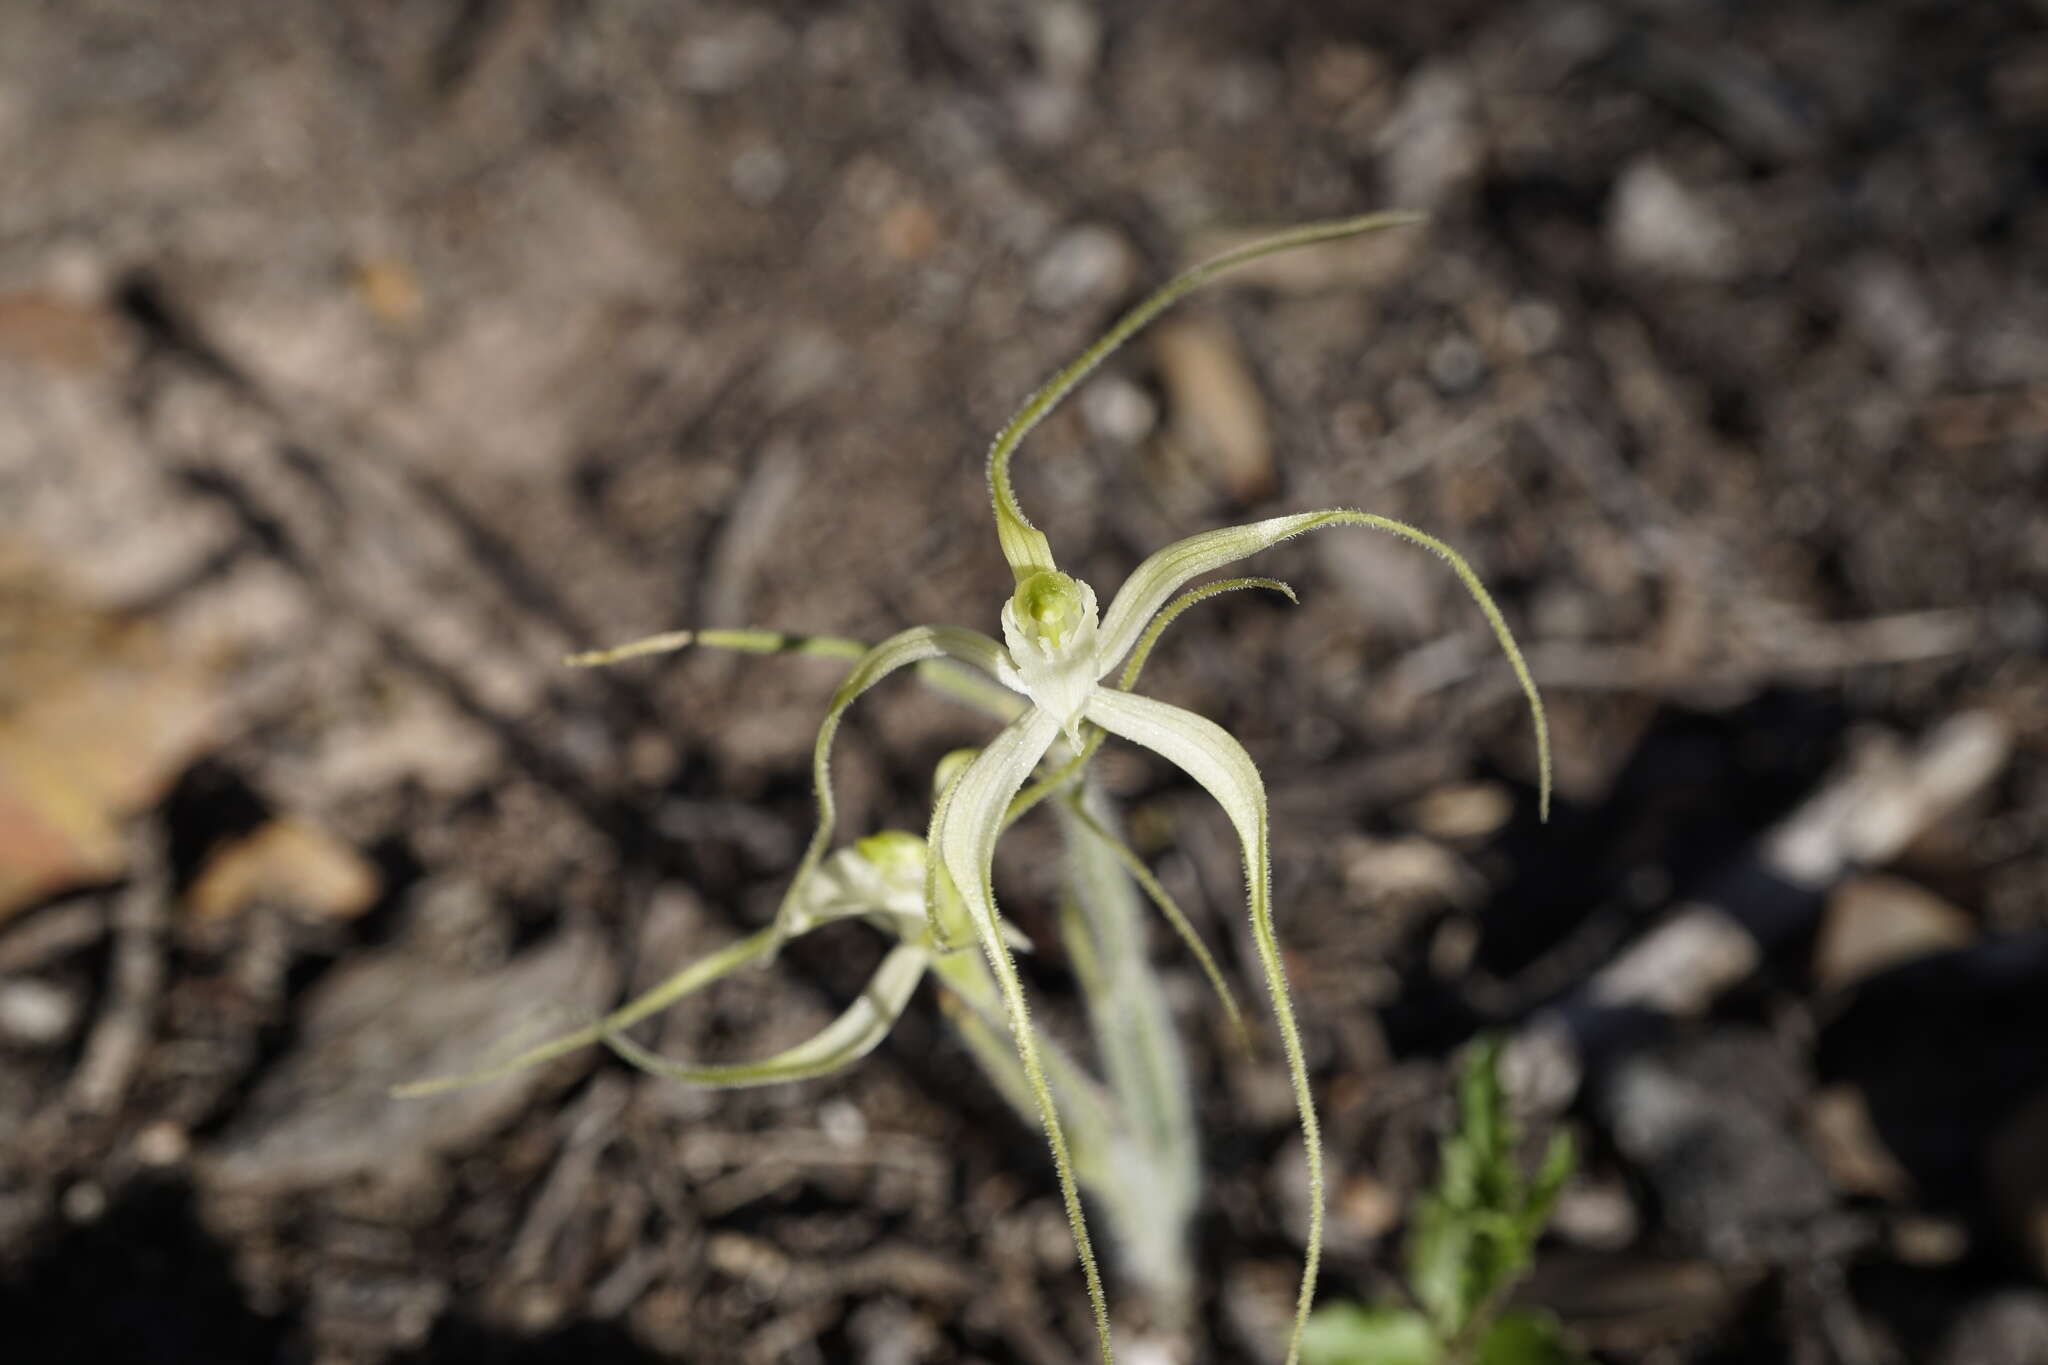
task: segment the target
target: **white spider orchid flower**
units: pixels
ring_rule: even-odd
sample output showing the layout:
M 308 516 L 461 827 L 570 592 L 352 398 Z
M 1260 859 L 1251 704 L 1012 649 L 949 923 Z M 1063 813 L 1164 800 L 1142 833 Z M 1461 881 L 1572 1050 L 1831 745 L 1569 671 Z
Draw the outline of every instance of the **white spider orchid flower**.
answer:
M 1137 666 L 1158 630 L 1184 607 L 1242 579 L 1174 596 L 1194 579 L 1304 532 L 1348 524 L 1388 532 L 1432 551 L 1448 563 L 1496 635 L 1533 712 L 1543 815 L 1548 813 L 1550 749 L 1540 697 L 1503 616 L 1466 561 L 1445 543 L 1401 522 L 1350 508 L 1309 512 L 1196 534 L 1144 559 L 1101 614 L 1093 588 L 1058 569 L 1046 537 L 1025 517 L 1013 494 L 1008 465 L 1023 437 L 1115 349 L 1180 297 L 1228 269 L 1273 252 L 1417 221 L 1413 215 L 1384 214 L 1308 226 L 1250 244 L 1186 272 L 1139 305 L 1029 399 L 996 438 L 987 461 L 999 542 L 1017 583 L 1000 614 L 1003 642 L 964 627 L 916 626 L 876 645 L 856 663 L 832 699 L 814 747 L 814 778 L 820 822 L 791 888 L 784 915 L 793 929 L 801 923 L 801 890 L 829 846 L 836 819 L 828 764 L 840 717 L 858 696 L 897 668 L 941 657 L 965 665 L 1020 695 L 1029 704 L 944 788 L 932 819 L 932 884 L 956 888 L 998 983 L 1015 1045 L 1038 1106 L 1087 1278 L 1105 1362 L 1112 1361 L 1107 1309 L 1061 1123 L 1041 1066 L 1022 988 L 996 906 L 990 874 L 995 845 L 1030 774 L 1063 735 L 1080 763 L 1092 752 L 1091 727 L 1151 750 L 1188 774 L 1222 805 L 1241 844 L 1251 926 L 1296 1094 L 1313 1192 L 1306 1259 L 1287 1359 L 1296 1362 L 1318 1270 L 1323 1230 L 1323 1164 L 1318 1123 L 1270 906 L 1270 849 L 1266 793 L 1257 767 L 1236 738 L 1205 717 L 1103 682 L 1126 656 Z

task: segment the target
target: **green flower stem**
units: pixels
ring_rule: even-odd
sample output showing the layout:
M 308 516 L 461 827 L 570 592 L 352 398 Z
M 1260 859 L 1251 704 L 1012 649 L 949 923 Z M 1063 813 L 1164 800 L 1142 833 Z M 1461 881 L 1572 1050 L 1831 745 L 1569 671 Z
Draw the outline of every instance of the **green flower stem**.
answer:
M 1066 846 L 1065 869 L 1069 891 L 1059 925 L 1085 998 L 1090 1025 L 1108 1084 L 1124 1118 L 1128 1140 L 1117 1147 L 1117 1177 L 1098 1192 L 1126 1270 L 1147 1290 L 1156 1310 L 1166 1321 L 1183 1326 L 1192 1316 L 1193 1267 L 1189 1256 L 1189 1230 L 1199 1201 L 1200 1183 L 1195 1117 L 1186 1064 L 1167 998 L 1148 951 L 1144 907 L 1110 823 L 1114 818 L 1106 797 L 1092 785 L 1053 805 Z M 1211 979 L 1234 1010 L 1219 973 Z M 1212 974 L 1215 966 L 1204 950 L 1199 954 Z

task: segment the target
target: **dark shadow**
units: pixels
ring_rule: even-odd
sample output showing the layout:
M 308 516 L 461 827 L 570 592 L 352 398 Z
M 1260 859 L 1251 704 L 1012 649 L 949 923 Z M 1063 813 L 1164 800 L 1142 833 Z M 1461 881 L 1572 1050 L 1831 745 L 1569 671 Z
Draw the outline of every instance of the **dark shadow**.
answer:
M 1509 987 L 1508 1018 L 1482 1018 L 1462 983 L 1419 971 L 1404 975 L 1402 994 L 1382 1015 L 1396 1055 L 1440 1054 L 1483 1027 L 1498 1027 L 1583 983 L 1581 979 L 1666 908 L 1689 897 L 1707 897 L 1727 907 L 1770 949 L 1788 946 L 1809 929 L 1817 903 L 1811 895 L 1785 885 L 1755 862 L 1757 838 L 1816 788 L 1839 757 L 1845 715 L 1838 701 L 1818 694 L 1778 689 L 1727 711 L 1707 712 L 1668 707 L 1656 715 L 1600 805 L 1580 809 L 1559 801 L 1548 824 L 1537 823 L 1533 790 L 1526 792 L 1516 821 L 1489 853 L 1510 864 L 1500 892 L 1480 914 L 1483 934 L 1474 966 Z M 1640 1020 L 1588 1020 L 1588 1036 L 1635 1029 Z M 1435 925 L 1419 925 L 1418 956 Z M 1565 958 L 1578 975 L 1559 975 L 1556 964 Z M 1524 978 L 1522 973 L 1545 958 L 1553 964 Z
M 445 1318 L 421 1350 L 392 1358 L 392 1365 L 596 1365 L 661 1365 L 667 1358 L 638 1345 L 624 1329 L 611 1322 L 581 1322 L 538 1336 L 517 1336 L 455 1316 Z
M 1851 1006 L 1825 1028 L 1820 1039 L 1816 1065 L 1823 1081 L 1846 1081 L 1860 1087 L 1883 1141 L 1926 1197 L 1983 1218 L 1985 1146 L 2001 1122 L 2048 1089 L 2048 933 L 1986 940 L 1971 948 L 1909 963 L 1864 983 Z
M 282 1359 L 293 1322 L 257 1314 L 244 1302 L 227 1253 L 208 1236 L 195 1217 L 190 1188 L 182 1184 L 150 1183 L 131 1186 L 101 1219 L 57 1234 L 17 1276 L 0 1282 L 0 1356 L 22 1362 L 91 1362 L 95 1365 L 268 1365 Z

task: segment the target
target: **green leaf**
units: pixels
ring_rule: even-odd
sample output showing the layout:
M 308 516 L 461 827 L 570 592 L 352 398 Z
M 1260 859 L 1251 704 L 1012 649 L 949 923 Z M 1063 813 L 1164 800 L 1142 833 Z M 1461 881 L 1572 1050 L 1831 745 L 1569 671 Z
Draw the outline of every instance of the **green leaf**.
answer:
M 807 1079 L 835 1072 L 870 1053 L 899 1019 L 931 961 L 930 951 L 920 945 L 904 944 L 890 951 L 860 996 L 839 1017 L 813 1037 L 772 1057 L 749 1063 L 710 1065 L 675 1062 L 638 1045 L 612 1024 L 602 1027 L 603 1041 L 627 1061 L 652 1074 L 700 1086 L 738 1088 Z
M 1310 1317 L 1302 1339 L 1301 1357 L 1304 1365 L 1435 1365 L 1443 1359 L 1443 1349 L 1426 1318 L 1410 1309 L 1389 1307 L 1368 1308 L 1352 1302 L 1320 1309 Z
M 1238 741 L 1212 720 L 1141 695 L 1098 688 L 1086 708 L 1085 716 L 1103 729 L 1157 753 L 1195 779 L 1221 805 L 1239 836 L 1245 869 L 1252 931 L 1282 1040 L 1303 1131 L 1310 1186 L 1310 1220 L 1305 1265 L 1287 1358 L 1291 1365 L 1298 1358 L 1301 1338 L 1312 1303 L 1322 1244 L 1325 1195 L 1320 1131 L 1309 1086 L 1306 1060 L 1292 1005 L 1270 906 L 1270 852 L 1265 788 L 1255 764 Z
M 1585 1358 L 1571 1343 L 1554 1317 L 1546 1313 L 1516 1309 L 1497 1318 L 1480 1339 L 1474 1359 L 1476 1365 L 1584 1365 Z
M 1555 1135 L 1533 1180 L 1519 1166 L 1520 1127 L 1510 1113 L 1498 1069 L 1501 1046 L 1497 1039 L 1483 1039 L 1470 1048 L 1458 1077 L 1459 1113 L 1457 1128 L 1441 1143 L 1439 1176 L 1432 1190 L 1420 1201 L 1410 1227 L 1407 1251 L 1410 1289 L 1445 1339 L 1461 1339 L 1527 1270 L 1557 1194 L 1573 1167 L 1572 1145 L 1565 1133 Z

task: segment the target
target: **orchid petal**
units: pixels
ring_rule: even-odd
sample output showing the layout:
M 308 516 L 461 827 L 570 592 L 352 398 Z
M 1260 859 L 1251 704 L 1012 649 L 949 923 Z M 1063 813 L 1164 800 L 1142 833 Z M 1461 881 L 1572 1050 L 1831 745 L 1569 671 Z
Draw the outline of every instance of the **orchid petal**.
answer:
M 531 1048 L 502 1063 L 466 1073 L 429 1078 L 392 1088 L 394 1098 L 417 1098 L 494 1081 L 602 1040 L 607 1032 L 624 1029 L 746 965 L 770 958 L 782 939 L 773 927 L 760 931 L 678 971 L 657 986 L 593 1024 Z
M 1124 691 L 1132 690 L 1152 650 L 1165 629 L 1181 614 L 1189 608 L 1212 597 L 1233 591 L 1262 588 L 1280 593 L 1292 603 L 1299 605 L 1299 599 L 1289 585 L 1279 580 L 1261 577 L 1245 577 L 1217 581 L 1182 593 L 1155 616 L 1127 660 L 1118 687 Z
M 1550 743 L 1544 708 L 1531 675 L 1502 613 L 1465 559 L 1445 543 L 1397 520 L 1350 509 L 1335 509 L 1282 517 L 1198 534 L 1159 550 L 1142 562 L 1119 591 L 1103 616 L 1099 637 L 1098 676 L 1106 675 L 1139 639 L 1145 625 L 1180 586 L 1195 577 L 1302 533 L 1336 525 L 1361 525 L 1390 533 L 1428 549 L 1446 561 L 1479 607 L 1499 643 L 1530 706 L 1538 754 L 1540 815 L 1547 820 L 1551 777 Z
M 1103 729 L 1156 752 L 1195 779 L 1221 804 L 1239 836 L 1244 860 L 1253 937 L 1265 975 L 1296 1096 L 1304 1138 L 1311 1195 L 1307 1254 L 1287 1360 L 1298 1360 L 1300 1340 L 1311 1304 L 1321 1253 L 1324 1213 L 1324 1177 L 1319 1125 L 1309 1087 L 1306 1059 L 1285 979 L 1284 965 L 1271 917 L 1268 812 L 1263 782 L 1250 756 L 1228 732 L 1204 717 L 1138 694 L 1100 688 L 1088 706 L 1087 716 Z
M 790 937 L 810 926 L 803 905 L 805 886 L 831 843 L 836 822 L 836 808 L 830 778 L 830 752 L 842 716 L 854 700 L 894 670 L 928 659 L 949 657 L 998 677 L 1009 667 L 1002 647 L 985 634 L 960 627 L 920 627 L 904 630 L 868 650 L 844 678 L 832 698 L 814 743 L 813 781 L 819 821 L 778 911 L 777 925 Z
M 1035 572 L 1056 568 L 1047 539 L 1024 514 L 1016 501 L 1008 465 L 1022 439 L 1107 357 L 1175 302 L 1223 273 L 1267 255 L 1316 243 L 1422 222 L 1422 215 L 1403 212 L 1385 212 L 1346 219 L 1308 224 L 1246 244 L 1181 273 L 1124 315 L 1103 335 L 1029 397 L 994 439 L 988 456 L 987 471 L 1000 546 L 1019 583 Z
M 1074 1164 L 1039 1052 L 1018 973 L 1000 927 L 992 890 L 992 858 L 1009 804 L 1062 729 L 1059 717 L 1036 707 L 1000 732 L 951 784 L 943 818 L 936 821 L 932 849 L 964 901 L 999 986 L 1012 1038 L 1053 1158 L 1072 1235 L 1084 1269 L 1105 1365 L 1113 1365 L 1107 1303 L 1079 1196 Z
M 861 994 L 840 1016 L 811 1038 L 769 1058 L 749 1063 L 702 1065 L 677 1062 L 650 1051 L 623 1035 L 621 1024 L 602 1027 L 603 1041 L 629 1063 L 652 1074 L 697 1085 L 724 1088 L 739 1088 L 812 1078 L 837 1071 L 872 1052 L 900 1017 L 932 960 L 929 951 L 920 945 L 904 944 L 890 950 Z

